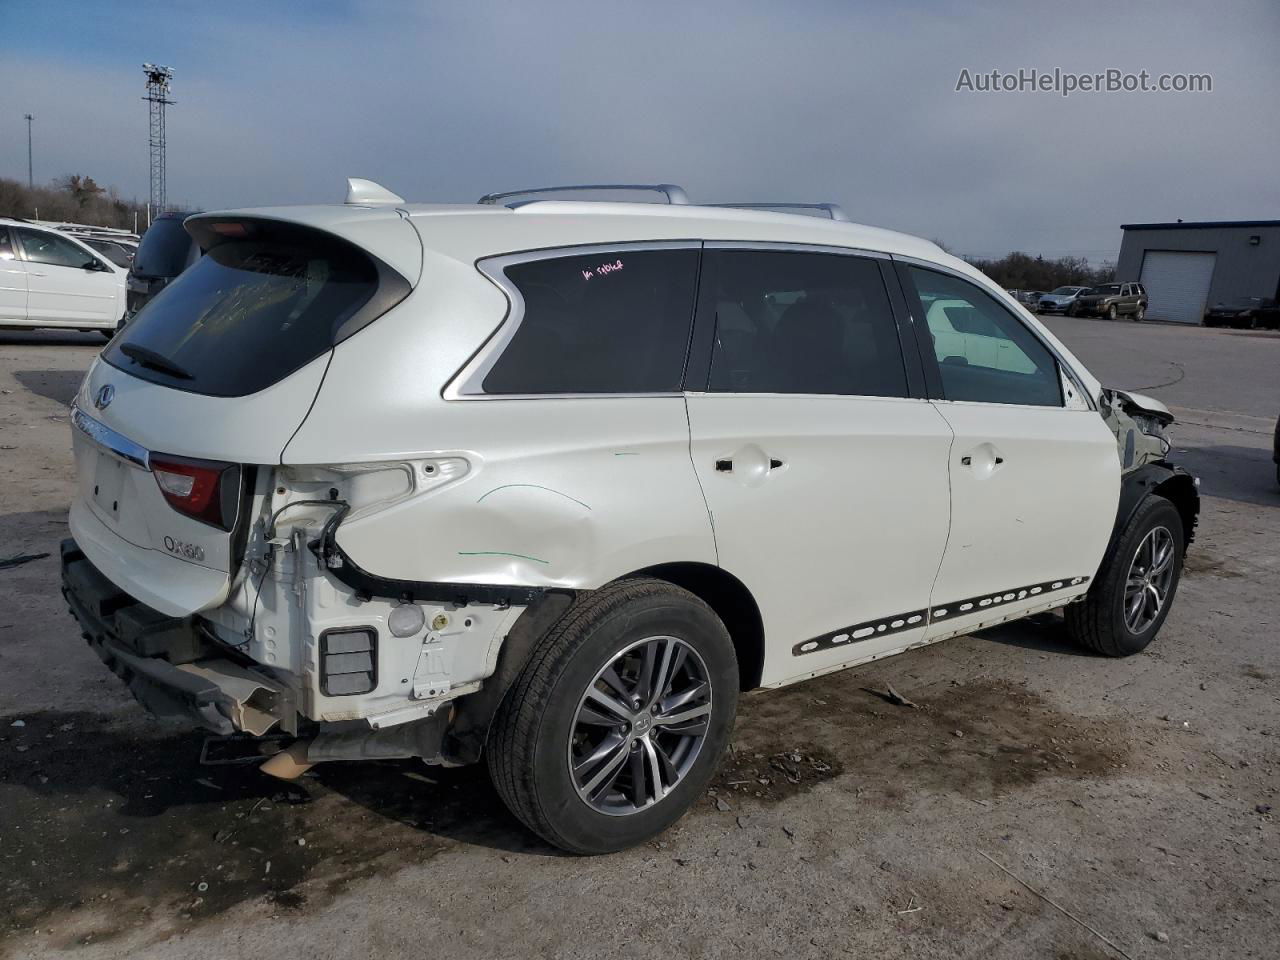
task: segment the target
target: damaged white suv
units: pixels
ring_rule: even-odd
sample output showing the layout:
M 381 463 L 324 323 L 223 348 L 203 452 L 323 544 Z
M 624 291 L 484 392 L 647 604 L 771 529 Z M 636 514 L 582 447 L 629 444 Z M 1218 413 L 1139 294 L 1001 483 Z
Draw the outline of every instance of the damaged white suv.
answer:
M 453 765 L 486 758 L 497 788 L 517 817 L 553 844 L 582 853 L 613 851 L 648 839 L 675 821 L 704 789 L 730 736 L 739 691 L 786 684 L 1064 605 L 1070 630 L 1093 651 L 1119 656 L 1145 648 L 1166 618 L 1200 506 L 1194 479 L 1166 461 L 1168 412 L 1154 402 L 1105 390 L 1049 332 L 978 271 L 924 240 L 847 222 L 837 207 L 817 204 L 830 219 L 762 209 L 697 206 L 666 184 L 667 204 L 546 200 L 541 191 L 487 197 L 477 205 L 411 205 L 368 181 L 352 181 L 347 204 L 200 214 L 185 224 L 207 254 L 153 301 L 102 351 L 74 401 L 73 434 L 79 481 L 63 555 L 64 593 L 91 646 L 153 713 L 188 718 L 220 735 L 297 738 L 265 768 L 284 775 L 319 761 L 406 757 Z

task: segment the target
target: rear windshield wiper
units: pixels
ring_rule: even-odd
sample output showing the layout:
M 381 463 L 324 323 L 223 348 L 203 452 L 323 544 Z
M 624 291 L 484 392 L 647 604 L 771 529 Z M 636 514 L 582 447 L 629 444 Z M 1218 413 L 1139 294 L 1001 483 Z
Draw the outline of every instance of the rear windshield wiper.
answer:
M 146 347 L 130 343 L 123 343 L 119 348 L 120 352 L 134 361 L 142 365 L 183 380 L 193 379 L 193 375 L 175 362 L 161 354 Z

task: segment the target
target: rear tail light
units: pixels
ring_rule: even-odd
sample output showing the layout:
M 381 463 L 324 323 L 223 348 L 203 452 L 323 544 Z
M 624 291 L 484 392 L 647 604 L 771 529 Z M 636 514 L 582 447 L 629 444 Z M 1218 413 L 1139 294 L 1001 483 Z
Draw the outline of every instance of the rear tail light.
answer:
M 222 462 L 154 455 L 150 459 L 150 466 L 161 492 L 169 504 L 182 514 L 224 530 L 231 530 L 236 518 L 239 497 L 240 471 L 237 465 Z

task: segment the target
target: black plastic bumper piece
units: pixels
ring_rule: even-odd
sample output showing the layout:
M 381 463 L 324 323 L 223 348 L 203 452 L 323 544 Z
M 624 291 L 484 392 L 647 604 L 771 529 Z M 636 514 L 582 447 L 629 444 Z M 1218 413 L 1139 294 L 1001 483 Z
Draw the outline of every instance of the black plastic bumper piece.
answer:
M 236 732 L 230 717 L 234 702 L 210 681 L 177 668 L 175 664 L 193 661 L 209 648 L 187 618 L 170 618 L 144 605 L 119 589 L 96 569 L 71 538 L 61 543 L 62 592 L 89 645 L 110 669 L 125 682 L 132 695 L 146 709 L 158 717 L 188 721 L 219 734 L 228 735 Z

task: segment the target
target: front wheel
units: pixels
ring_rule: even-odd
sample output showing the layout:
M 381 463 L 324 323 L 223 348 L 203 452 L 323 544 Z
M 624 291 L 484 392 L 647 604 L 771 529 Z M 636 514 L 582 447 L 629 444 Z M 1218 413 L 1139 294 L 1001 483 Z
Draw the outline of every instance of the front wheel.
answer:
M 638 579 L 617 582 L 579 598 L 539 643 L 500 708 L 489 737 L 488 764 L 492 780 L 507 806 L 525 825 L 554 845 L 573 853 L 600 854 L 635 846 L 656 836 L 681 817 L 706 788 L 733 729 L 738 691 L 738 669 L 732 642 L 722 622 L 700 599 L 661 580 Z
M 1073 318 L 1077 317 L 1079 313 L 1079 308 L 1073 303 L 1066 308 L 1066 315 Z
M 1106 318 L 1110 321 L 1116 321 L 1118 314 L 1116 306 L 1113 304 L 1107 307 L 1106 312 Z
M 1095 581 L 1084 599 L 1067 607 L 1065 613 L 1068 630 L 1077 642 L 1096 653 L 1113 657 L 1133 655 L 1146 648 L 1155 637 L 1167 616 L 1179 583 L 1185 543 L 1181 516 L 1172 502 L 1157 495 L 1150 495 L 1135 511 L 1109 555 L 1104 558 Z

